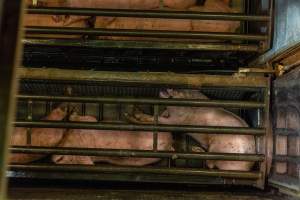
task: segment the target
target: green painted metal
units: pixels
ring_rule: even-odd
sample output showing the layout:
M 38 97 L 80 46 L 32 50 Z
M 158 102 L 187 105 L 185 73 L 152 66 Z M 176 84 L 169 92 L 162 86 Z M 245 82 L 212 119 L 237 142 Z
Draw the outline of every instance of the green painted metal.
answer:
M 75 35 L 80 35 L 103 36 L 117 36 L 140 37 L 149 37 L 166 38 L 201 39 L 224 40 L 236 40 L 259 41 L 264 41 L 268 39 L 267 35 L 242 34 L 230 33 L 215 33 L 197 32 L 175 31 L 164 31 L 144 30 L 122 29 L 111 29 L 93 28 L 93 29 L 69 27 L 69 28 L 44 27 L 34 26 L 30 26 L 25 28 L 26 34 L 52 34 Z
M 239 76 L 214 75 L 196 74 L 183 74 L 168 72 L 116 72 L 106 71 L 72 70 L 57 69 L 31 68 L 18 68 L 18 73 L 21 79 L 47 80 L 70 81 L 83 81 L 81 82 L 89 81 L 101 84 L 102 83 L 108 83 L 121 85 L 130 85 L 143 84 L 145 87 L 150 85 L 157 86 L 168 86 L 166 87 L 179 86 L 182 88 L 192 88 L 199 89 L 202 87 L 231 87 L 232 89 L 239 88 L 263 88 L 268 86 L 268 82 L 265 77 L 257 76 L 247 76 L 243 77 Z
M 191 11 L 171 11 L 167 10 L 163 11 L 155 10 L 137 10 L 129 9 L 131 10 L 123 9 L 90 9 L 84 8 L 86 9 L 80 8 L 59 8 L 28 8 L 27 13 L 32 14 L 36 14 L 59 15 L 73 15 L 96 16 L 101 16 L 124 17 L 129 17 L 152 18 L 158 18 L 181 19 L 189 19 L 212 20 L 232 20 L 243 21 L 241 20 L 248 21 L 270 21 L 270 16 L 266 15 L 247 15 L 235 13 L 207 13 L 209 12 L 204 13 Z
M 113 40 L 91 40 L 93 39 L 85 40 L 61 39 L 48 39 L 50 38 L 44 39 L 28 38 L 23 40 L 23 44 L 26 45 L 51 46 L 61 46 L 76 47 L 99 48 L 115 48 L 119 49 L 126 48 L 140 49 L 175 50 L 194 50 L 201 51 L 199 50 L 212 51 L 227 51 L 250 52 L 260 52 L 260 46 L 256 44 L 230 44 L 228 43 L 224 44 L 212 43 L 186 42 L 174 42 L 152 41 L 135 41 Z
M 142 105 L 151 104 L 155 105 L 178 106 L 201 107 L 213 107 L 234 108 L 262 108 L 266 105 L 260 102 L 242 101 L 237 101 L 215 100 L 202 100 L 196 99 L 198 100 L 186 99 L 188 100 L 180 99 L 169 99 L 147 98 L 135 98 L 113 97 L 82 97 L 60 96 L 49 96 L 27 95 L 17 95 L 18 100 L 42 101 L 49 101 L 54 102 L 52 101 L 63 102 L 71 102 L 94 103 L 103 103 L 120 104 L 118 103 L 127 104 L 144 104 Z
M 157 168 L 149 167 L 127 167 L 105 166 L 84 166 L 76 165 L 78 166 L 62 165 L 41 165 L 35 164 L 37 165 L 10 165 L 10 169 L 14 170 L 18 169 L 19 170 L 45 171 L 75 172 L 94 173 L 131 173 L 150 174 L 173 175 L 199 176 L 214 177 L 232 178 L 251 179 L 257 179 L 261 178 L 260 172 L 253 172 L 231 171 L 214 170 L 200 169 L 176 168 L 161 168 L 155 167 Z
M 257 154 L 240 154 L 218 153 L 203 153 L 205 152 L 194 153 L 172 152 L 160 151 L 152 152 L 154 151 L 131 150 L 117 150 L 101 149 L 79 148 L 67 148 L 55 147 L 51 148 L 43 147 L 25 147 L 16 146 L 9 149 L 14 153 L 40 154 L 48 154 L 71 155 L 96 156 L 103 156 L 126 157 L 149 157 L 149 158 L 153 157 L 160 158 L 181 159 L 189 159 L 212 160 L 224 160 L 247 161 L 263 161 L 265 156 Z
M 261 136 L 265 135 L 265 128 L 255 128 L 233 127 L 224 127 L 220 126 L 216 127 L 210 126 L 198 126 L 180 125 L 174 126 L 176 125 L 136 125 L 130 124 L 108 123 L 102 123 L 80 122 L 54 122 L 34 121 L 36 122 L 30 121 L 18 121 L 13 123 L 17 127 L 24 127 L 55 128 L 80 129 L 110 130 L 116 130 L 139 131 L 149 131 L 172 132 L 178 132 L 179 135 L 181 133 L 179 132 L 194 133 L 221 134 L 240 135 L 248 135 Z

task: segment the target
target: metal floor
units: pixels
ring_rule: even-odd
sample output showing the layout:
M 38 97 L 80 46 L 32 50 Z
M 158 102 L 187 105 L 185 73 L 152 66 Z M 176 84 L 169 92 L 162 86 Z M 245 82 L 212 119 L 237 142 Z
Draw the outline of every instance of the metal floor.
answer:
M 229 188 L 231 187 L 221 188 L 220 186 L 210 187 L 202 187 L 178 185 L 172 185 L 150 184 L 143 185 L 125 184 L 119 184 L 115 185 L 115 183 L 108 185 L 100 185 L 101 183 L 88 183 L 80 186 L 73 183 L 64 185 L 54 182 L 48 183 L 32 185 L 28 183 L 22 183 L 17 185 L 10 186 L 9 193 L 9 199 L 16 200 L 36 200 L 41 199 L 46 200 L 50 199 L 61 200 L 67 200 L 72 199 L 76 200 L 83 199 L 94 200 L 92 199 L 111 200 L 135 199 L 142 200 L 156 200 L 160 199 L 163 200 L 167 199 L 178 200 L 196 200 L 194 199 L 209 200 L 219 199 L 226 200 L 279 200 L 288 199 L 283 196 L 279 196 L 273 191 L 263 192 L 263 191 L 246 188 Z

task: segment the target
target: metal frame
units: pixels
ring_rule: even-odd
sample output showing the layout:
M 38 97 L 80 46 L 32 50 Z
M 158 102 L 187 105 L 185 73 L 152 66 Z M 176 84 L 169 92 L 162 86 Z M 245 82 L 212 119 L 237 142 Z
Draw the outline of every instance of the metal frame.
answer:
M 20 45 L 19 46 L 20 38 L 19 27 L 21 20 L 20 20 L 23 13 L 22 0 L 1 0 L 0 3 L 0 64 L 0 108 L 1 112 L 0 119 L 0 199 L 5 199 L 6 193 L 6 180 L 5 176 L 7 156 L 8 152 L 8 141 L 10 137 L 10 133 L 12 128 L 11 122 L 14 116 L 15 98 L 14 96 L 16 91 L 16 65 L 19 65 Z
M 152 45 L 144 45 L 145 41 L 136 41 L 132 42 L 128 41 L 102 41 L 100 42 L 87 40 L 88 42 L 84 44 L 90 47 L 104 47 L 120 48 L 120 46 L 127 48 L 139 48 L 143 46 L 147 48 L 150 47 L 160 49 L 181 49 L 183 47 L 188 50 L 197 49 L 195 50 L 236 51 L 263 52 L 269 48 L 271 39 L 273 5 L 270 0 L 270 10 L 269 15 L 255 15 L 247 13 L 211 13 L 179 11 L 170 11 L 166 10 L 162 11 L 146 10 L 107 9 L 58 8 L 56 7 L 43 8 L 33 7 L 26 10 L 30 14 L 61 15 L 101 16 L 120 17 L 155 18 L 183 19 L 204 20 L 223 20 L 249 22 L 253 21 L 260 22 L 264 22 L 268 23 L 269 31 L 267 35 L 247 34 L 236 34 L 214 33 L 174 31 L 148 31 L 144 30 L 92 29 L 70 28 L 33 27 L 27 27 L 26 29 L 27 33 L 42 34 L 76 34 L 84 34 L 94 36 L 117 36 L 140 37 L 177 38 L 181 38 L 196 39 L 189 44 L 189 46 L 179 42 L 173 43 L 156 42 Z M 247 44 L 236 44 L 226 43 L 219 45 L 221 48 L 217 45 L 213 43 L 202 43 L 197 42 L 197 39 L 237 40 L 238 41 L 256 41 L 258 44 L 245 43 Z M 71 42 L 68 40 L 62 39 L 53 40 L 53 41 L 50 43 L 76 45 L 75 41 Z M 47 42 L 28 38 L 25 42 L 29 42 L 30 44 L 43 45 L 47 44 Z M 265 43 L 267 45 L 261 45 L 258 41 Z
M 126 157 L 156 157 L 168 159 L 169 163 L 173 160 L 181 159 L 212 160 L 254 160 L 261 163 L 259 171 L 243 172 L 233 172 L 217 170 L 195 169 L 172 167 L 163 168 L 159 167 L 143 167 L 139 168 L 129 167 L 97 166 L 93 167 L 89 166 L 61 166 L 49 165 L 45 166 L 41 165 L 11 165 L 11 170 L 8 176 L 23 178 L 21 171 L 33 178 L 47 178 L 46 173 L 57 174 L 53 177 L 61 176 L 64 179 L 86 179 L 82 176 L 90 177 L 89 176 L 99 172 L 105 172 L 106 176 L 93 176 L 92 180 L 146 181 L 144 182 L 174 182 L 205 183 L 206 178 L 211 177 L 207 184 L 211 183 L 218 184 L 231 184 L 254 185 L 259 188 L 263 188 L 265 183 L 266 157 L 265 143 L 261 142 L 259 153 L 255 155 L 241 154 L 225 154 L 203 153 L 177 152 L 165 152 L 157 151 L 157 143 L 154 143 L 154 149 L 149 151 L 94 149 L 54 148 L 32 147 L 12 147 L 11 150 L 15 153 L 28 153 L 32 154 L 49 153 L 57 153 L 67 155 L 84 155 Z M 195 89 L 201 89 L 201 87 L 227 87 L 236 88 L 253 91 L 255 89 L 265 94 L 263 102 L 222 101 L 173 99 L 156 99 L 152 98 L 144 99 L 124 98 L 90 97 L 58 96 L 18 95 L 19 100 L 26 101 L 75 102 L 104 104 L 102 103 L 119 104 L 143 104 L 154 105 L 156 120 L 158 117 L 158 107 L 162 105 L 199 106 L 215 107 L 263 109 L 266 114 L 262 121 L 268 121 L 269 85 L 268 78 L 260 77 L 247 77 L 211 75 L 198 75 L 169 73 L 105 72 L 78 70 L 48 69 L 19 68 L 18 71 L 22 80 L 41 80 L 72 81 L 79 83 L 93 82 L 98 84 L 107 83 L 114 85 L 131 85 L 142 84 L 146 87 L 156 85 L 164 87 L 175 87 Z M 178 135 L 182 135 L 182 132 L 187 132 L 215 134 L 239 134 L 254 135 L 261 141 L 265 141 L 266 129 L 269 123 L 261 123 L 262 127 L 256 128 L 218 127 L 167 125 L 158 124 L 157 121 L 150 125 L 141 125 L 122 123 L 104 123 L 100 122 L 94 123 L 64 122 L 34 121 L 31 120 L 14 122 L 15 126 L 21 127 L 62 128 L 80 129 L 119 130 L 165 132 L 176 131 Z M 155 140 L 158 134 L 153 134 Z M 223 183 L 219 182 L 223 179 Z

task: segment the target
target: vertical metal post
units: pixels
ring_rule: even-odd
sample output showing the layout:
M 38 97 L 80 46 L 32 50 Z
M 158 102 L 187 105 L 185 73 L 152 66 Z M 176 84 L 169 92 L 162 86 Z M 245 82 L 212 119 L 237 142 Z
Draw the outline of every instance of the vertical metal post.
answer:
M 20 34 L 20 28 L 22 21 L 24 1 L 22 0 L 0 0 L 0 169 L 0 199 L 6 199 L 6 174 L 8 147 L 8 142 L 10 137 L 10 133 L 12 129 L 12 121 L 15 114 L 15 102 L 14 97 L 16 90 L 17 85 L 16 72 L 16 65 L 20 64 L 21 43 Z
M 263 115 L 263 123 L 261 124 L 266 130 L 266 134 L 258 139 L 260 139 L 260 152 L 267 156 L 268 152 L 267 148 L 269 148 L 271 147 L 268 147 L 268 143 L 267 141 L 268 137 L 266 137 L 270 134 L 272 134 L 271 132 L 269 111 L 270 97 L 271 78 L 269 76 L 268 81 L 268 86 L 263 90 L 264 94 L 264 103 L 265 105 Z M 263 189 L 265 184 L 265 179 L 267 171 L 267 159 L 264 160 L 264 161 L 260 163 L 260 172 L 262 173 L 262 177 L 257 181 L 257 187 Z
M 158 105 L 154 105 L 154 125 L 158 125 L 159 110 L 159 106 Z M 158 135 L 157 131 L 154 131 L 153 136 L 153 150 L 156 151 L 157 151 L 158 145 Z

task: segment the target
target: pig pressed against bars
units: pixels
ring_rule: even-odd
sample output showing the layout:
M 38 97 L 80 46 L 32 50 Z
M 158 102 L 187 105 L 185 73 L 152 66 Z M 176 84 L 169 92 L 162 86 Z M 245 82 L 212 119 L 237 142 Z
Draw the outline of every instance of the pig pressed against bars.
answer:
M 152 9 L 159 8 L 160 4 L 160 0 L 83 0 L 66 0 L 66 5 L 69 7 L 89 8 L 96 8 L 115 9 Z
M 168 106 L 163 115 L 159 117 L 159 122 L 162 124 L 191 125 L 206 126 L 216 126 L 239 127 L 249 127 L 242 119 L 230 112 L 220 108 L 198 107 L 188 107 Z M 254 154 L 256 153 L 255 146 L 255 140 L 254 136 L 244 135 L 202 134 L 190 133 L 188 134 L 203 146 L 208 152 L 223 153 L 237 153 Z M 207 161 L 207 165 L 210 169 L 215 167 L 222 170 L 227 170 L 250 171 L 254 163 L 245 161 Z M 160 93 L 161 98 L 172 98 L 195 99 L 207 99 L 207 97 L 198 91 L 184 90 L 168 90 Z M 132 120 L 136 122 L 153 122 L 153 117 L 142 113 L 136 113 Z
M 209 20 L 192 20 L 192 31 L 213 32 L 235 32 L 236 29 L 240 26 L 240 22 L 236 21 L 229 21 Z M 214 12 L 227 13 L 231 13 L 235 11 L 229 7 L 228 4 L 224 3 L 224 1 L 220 0 L 207 0 L 204 6 L 199 6 L 193 7 L 189 9 L 190 11 L 203 12 Z
M 191 32 L 191 31 L 206 32 L 235 32 L 241 23 L 234 21 L 207 20 L 197 20 L 181 19 L 143 18 L 108 17 L 97 16 L 95 24 L 95 28 L 120 29 L 152 30 L 180 31 Z M 205 12 L 216 12 L 227 13 L 234 12 L 224 1 L 220 0 L 207 0 L 205 4 L 201 6 L 190 7 L 188 11 Z M 120 36 L 99 36 L 100 39 L 114 39 L 129 40 L 127 39 L 136 40 L 162 40 L 166 41 L 170 40 L 191 41 L 192 39 L 185 38 L 187 39 L 157 38 L 151 38 Z M 177 1 L 171 1 L 174 3 Z
M 11 137 L 10 145 L 21 146 L 33 146 L 52 147 L 57 146 L 62 139 L 66 130 L 65 129 L 51 128 L 32 128 L 31 133 L 31 143 L 27 144 L 27 128 L 17 127 L 14 131 Z M 34 154 L 25 154 L 13 153 L 15 154 L 11 154 L 10 161 L 12 163 L 22 163 L 20 164 L 28 163 L 42 158 L 46 155 Z M 57 108 L 53 110 L 52 111 L 44 120 L 55 121 L 60 121 L 64 119 L 66 115 L 66 111 L 61 108 Z
M 59 147 L 87 148 L 110 149 L 144 150 L 153 150 L 153 133 L 149 132 L 118 131 L 102 130 L 90 130 L 72 129 L 68 131 L 66 136 L 61 143 Z M 64 155 L 54 155 L 52 158 L 53 161 L 58 164 L 80 164 L 91 165 L 97 162 L 103 162 L 117 165 L 134 166 L 142 166 L 154 163 L 160 160 L 159 158 L 138 158 L 116 157 L 106 157 L 86 156 Z M 157 148 L 160 151 L 172 151 L 172 137 L 170 133 L 158 133 L 158 137 Z M 96 118 L 92 116 L 80 116 L 76 114 L 72 114 L 70 117 L 70 121 L 81 122 L 97 122 Z

